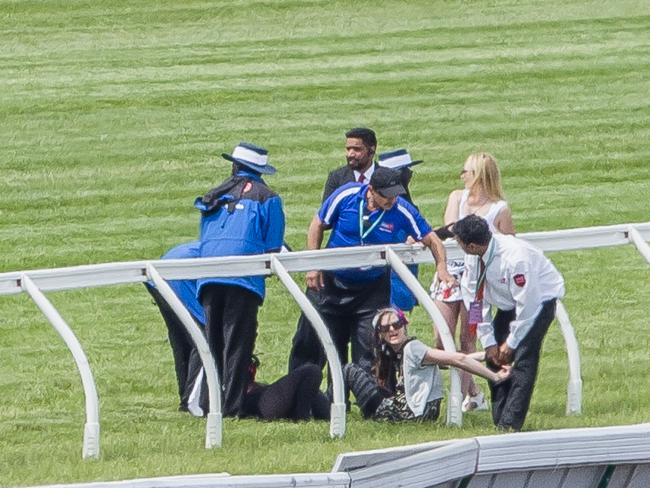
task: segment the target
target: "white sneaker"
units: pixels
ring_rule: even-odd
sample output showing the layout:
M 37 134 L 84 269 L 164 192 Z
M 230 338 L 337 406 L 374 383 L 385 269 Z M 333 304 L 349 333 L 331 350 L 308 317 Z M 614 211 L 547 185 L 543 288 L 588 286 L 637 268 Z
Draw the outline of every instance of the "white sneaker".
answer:
M 483 393 L 479 392 L 477 395 L 473 396 L 467 395 L 463 401 L 461 407 L 462 412 L 483 411 L 489 410 L 488 402 Z

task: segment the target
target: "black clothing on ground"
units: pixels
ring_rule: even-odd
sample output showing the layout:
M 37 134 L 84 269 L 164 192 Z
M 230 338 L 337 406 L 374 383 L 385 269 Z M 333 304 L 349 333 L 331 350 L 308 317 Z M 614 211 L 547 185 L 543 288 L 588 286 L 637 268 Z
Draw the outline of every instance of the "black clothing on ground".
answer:
M 290 372 L 305 364 L 313 364 L 317 365 L 322 369 L 326 362 L 326 355 L 315 330 L 303 312 L 301 313 L 298 320 L 296 331 L 292 340 L 292 347 L 290 353 L 288 364 L 288 371 Z M 305 294 L 312 304 L 316 304 L 320 299 L 320 292 L 311 288 L 306 288 Z
M 321 370 L 316 365 L 308 364 L 298 368 L 271 384 L 252 383 L 244 399 L 243 406 L 243 415 L 256 417 L 266 420 L 286 419 L 293 420 L 308 420 L 313 417 L 317 419 L 330 419 L 329 411 L 330 403 L 326 396 L 319 390 L 322 377 Z
M 242 405 L 245 392 L 249 381 L 248 368 L 254 348 L 257 328 L 257 313 L 262 300 L 257 294 L 238 286 L 215 284 L 207 284 L 202 289 L 200 299 L 205 311 L 206 321 L 205 329 L 207 340 L 214 358 L 221 382 L 223 394 L 222 409 L 224 416 L 235 416 L 243 414 Z M 207 387 L 202 390 L 207 393 L 202 395 L 201 406 L 204 412 L 208 412 Z
M 372 417 L 383 400 L 390 396 L 390 392 L 379 386 L 375 378 L 367 371 L 354 364 L 346 364 L 343 371 L 345 385 L 355 396 L 358 405 L 365 419 Z
M 550 325 L 555 317 L 556 299 L 543 302 L 541 310 L 535 319 L 533 326 L 514 352 L 513 366 L 510 377 L 506 380 L 498 384 L 490 383 L 493 422 L 499 429 L 520 431 L 522 427 L 528 411 L 536 379 L 543 341 Z M 510 332 L 509 327 L 510 322 L 515 319 L 515 310 L 505 311 L 498 309 L 492 322 L 498 347 L 505 342 Z M 488 362 L 487 366 L 494 371 L 499 371 L 500 367 Z

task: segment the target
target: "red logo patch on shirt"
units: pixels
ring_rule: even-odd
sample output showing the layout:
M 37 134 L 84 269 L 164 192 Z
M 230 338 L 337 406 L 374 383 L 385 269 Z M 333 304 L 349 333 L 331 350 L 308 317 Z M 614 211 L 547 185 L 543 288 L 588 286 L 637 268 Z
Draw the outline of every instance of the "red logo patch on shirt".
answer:
M 522 274 L 516 274 L 518 275 L 514 275 L 513 280 L 517 286 L 522 287 L 526 284 L 526 280 L 524 275 Z

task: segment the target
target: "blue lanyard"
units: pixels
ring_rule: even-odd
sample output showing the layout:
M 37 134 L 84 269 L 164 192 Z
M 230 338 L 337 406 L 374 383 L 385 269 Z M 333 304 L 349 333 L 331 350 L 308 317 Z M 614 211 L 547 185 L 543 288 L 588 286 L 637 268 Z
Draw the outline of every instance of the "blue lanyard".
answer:
M 359 226 L 360 242 L 362 246 L 364 240 L 379 224 L 383 218 L 385 213 L 384 209 L 379 216 L 365 232 L 363 230 L 363 210 L 364 198 L 361 198 L 359 206 Z

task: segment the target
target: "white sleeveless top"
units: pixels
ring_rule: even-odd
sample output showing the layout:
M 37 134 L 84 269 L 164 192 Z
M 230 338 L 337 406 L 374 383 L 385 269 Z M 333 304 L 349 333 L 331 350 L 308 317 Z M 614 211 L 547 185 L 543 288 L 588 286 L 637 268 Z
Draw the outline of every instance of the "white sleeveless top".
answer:
M 430 294 L 433 299 L 446 302 L 452 302 L 459 301 L 463 299 L 461 287 L 459 286 L 465 265 L 466 260 L 470 261 L 478 258 L 472 255 L 465 255 L 463 259 L 447 260 L 447 267 L 448 271 L 457 281 L 457 285 L 450 288 L 445 288 L 435 277 L 430 288 Z M 486 220 L 492 233 L 499 233 L 494 224 L 496 218 L 500 211 L 507 206 L 506 201 L 500 200 L 492 203 L 486 215 L 480 217 Z M 464 189 L 461 195 L 459 206 L 458 221 L 470 214 L 463 213 L 463 208 L 469 196 L 469 189 Z M 475 280 L 467 286 L 476 286 Z
M 502 209 L 506 207 L 507 204 L 505 200 L 501 200 L 492 203 L 486 215 L 478 215 L 486 220 L 489 226 L 491 232 L 499 232 L 496 228 L 494 224 L 496 218 L 499 213 Z M 468 199 L 469 195 L 469 190 L 465 189 L 462 193 L 460 201 L 459 208 L 458 221 L 470 214 L 463 213 L 463 208 Z

